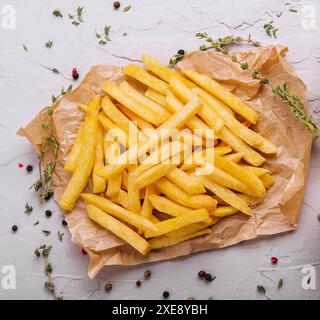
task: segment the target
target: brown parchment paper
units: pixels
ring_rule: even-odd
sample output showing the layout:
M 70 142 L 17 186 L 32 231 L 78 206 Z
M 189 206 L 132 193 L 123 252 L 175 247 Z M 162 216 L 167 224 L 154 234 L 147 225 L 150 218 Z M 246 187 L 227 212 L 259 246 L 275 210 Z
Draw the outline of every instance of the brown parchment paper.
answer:
M 169 259 L 199 251 L 220 248 L 238 243 L 242 241 L 293 230 L 296 228 L 307 177 L 312 140 L 312 136 L 297 123 L 288 106 L 272 93 L 270 87 L 261 85 L 259 81 L 252 78 L 249 71 L 244 71 L 227 57 L 215 52 L 204 52 L 196 51 L 189 54 L 179 63 L 178 67 L 193 69 L 221 81 L 231 90 L 259 112 L 261 118 L 255 129 L 279 147 L 279 155 L 268 157 L 265 166 L 276 179 L 275 185 L 269 190 L 265 199 L 253 209 L 254 215 L 249 217 L 240 213 L 225 218 L 212 227 L 212 234 L 188 241 L 175 246 L 151 252 L 145 257 L 113 235 L 88 219 L 84 203 L 78 201 L 76 208 L 66 216 L 73 242 L 86 249 L 91 258 L 87 274 L 93 279 L 104 266 L 117 265 L 132 265 Z M 54 176 L 55 200 L 58 201 L 70 177 L 63 169 L 66 154 L 73 142 L 84 115 L 77 107 L 77 103 L 87 103 L 96 94 L 104 94 L 100 88 L 105 80 L 118 81 L 125 78 L 120 67 L 108 65 L 98 65 L 92 67 L 78 88 L 66 95 L 54 105 L 53 124 L 60 146 L 58 161 Z M 288 48 L 282 46 L 268 46 L 244 52 L 235 53 L 239 61 L 247 61 L 252 68 L 259 68 L 263 75 L 267 76 L 272 86 L 288 83 L 290 90 L 305 101 L 306 87 L 301 79 L 299 79 L 284 58 Z M 41 125 L 47 119 L 47 110 L 43 109 L 26 127 L 19 130 L 18 134 L 27 138 L 38 152 L 41 143 L 42 132 Z

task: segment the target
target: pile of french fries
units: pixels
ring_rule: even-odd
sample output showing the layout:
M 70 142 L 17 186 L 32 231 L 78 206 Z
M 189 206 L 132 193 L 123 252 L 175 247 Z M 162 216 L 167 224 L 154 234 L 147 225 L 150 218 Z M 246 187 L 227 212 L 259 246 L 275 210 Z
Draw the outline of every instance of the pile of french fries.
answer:
M 258 122 L 258 113 L 216 81 L 205 75 L 189 70 L 171 70 L 146 54 L 141 57 L 145 68 L 133 64 L 122 67 L 127 80 L 120 83 L 105 82 L 102 88 L 105 93 L 103 97 L 95 96 L 88 105 L 79 104 L 79 108 L 86 114 L 73 145 L 67 156 L 65 168 L 72 176 L 60 200 L 60 207 L 71 212 L 80 197 L 86 204 L 89 218 L 126 242 L 145 256 L 150 250 L 168 247 L 190 239 L 210 234 L 213 225 L 223 218 L 240 212 L 246 215 L 252 215 L 251 206 L 261 202 L 267 191 L 276 181 L 263 166 L 265 161 L 264 154 L 277 154 L 277 149 L 271 142 L 250 128 Z M 89 182 L 93 193 L 83 193 Z

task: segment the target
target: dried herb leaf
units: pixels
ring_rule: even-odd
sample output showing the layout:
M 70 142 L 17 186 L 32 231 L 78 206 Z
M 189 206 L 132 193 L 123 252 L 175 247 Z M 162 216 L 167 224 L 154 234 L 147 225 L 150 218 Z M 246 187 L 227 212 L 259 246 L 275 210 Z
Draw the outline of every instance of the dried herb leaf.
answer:
M 58 8 L 56 9 L 51 13 L 56 17 L 58 17 L 62 18 L 63 16 L 60 10 Z
M 263 27 L 268 35 L 270 36 L 274 36 L 272 37 L 277 38 L 276 33 L 278 30 L 278 28 L 275 28 L 273 25 L 273 21 L 270 21 L 270 22 L 264 25 Z
M 266 289 L 261 285 L 257 285 L 257 291 L 262 294 L 265 294 L 266 293 Z
M 33 207 L 29 205 L 28 201 L 25 205 L 25 209 L 24 213 L 29 214 L 33 211 Z
M 278 289 L 282 288 L 283 284 L 283 279 L 281 278 L 278 283 L 277 287 Z
M 53 45 L 53 41 L 50 40 L 45 43 L 45 47 L 50 49 L 50 47 L 51 49 Z
M 128 12 L 131 8 L 133 6 L 130 5 L 126 7 L 123 9 L 123 12 Z

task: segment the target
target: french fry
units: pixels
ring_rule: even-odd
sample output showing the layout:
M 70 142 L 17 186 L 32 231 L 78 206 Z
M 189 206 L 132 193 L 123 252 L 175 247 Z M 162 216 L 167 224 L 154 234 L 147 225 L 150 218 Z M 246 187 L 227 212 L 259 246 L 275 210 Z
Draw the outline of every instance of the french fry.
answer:
M 133 150 L 130 148 L 124 153 L 119 157 L 119 165 L 110 165 L 106 166 L 98 171 L 98 174 L 107 179 L 114 175 L 119 173 L 131 163 L 133 163 L 137 157 L 139 158 L 146 154 L 148 150 L 156 145 L 160 139 L 160 138 L 164 139 L 170 135 L 170 130 L 166 130 L 163 135 L 157 134 L 155 138 L 150 139 L 146 142 L 142 143 L 138 146 L 132 146 Z M 201 107 L 201 102 L 195 94 L 191 101 L 185 105 L 184 109 L 178 112 L 173 115 L 166 121 L 160 126 L 156 130 L 156 132 L 160 133 L 162 129 L 173 129 L 182 127 L 188 121 L 199 111 Z
M 93 192 L 96 193 L 101 193 L 105 191 L 106 189 L 106 180 L 97 174 L 97 170 L 98 170 L 104 166 L 104 162 L 103 141 L 103 131 L 100 125 L 98 125 L 97 136 L 97 140 L 95 154 L 93 169 L 92 177 L 93 187 Z
M 122 105 L 121 104 L 117 104 L 118 109 L 120 109 L 130 120 L 135 122 L 140 130 L 150 129 L 154 129 L 154 126 L 149 122 L 139 116 L 133 112 Z
M 81 152 L 81 147 L 83 140 L 84 123 L 82 123 L 78 131 L 78 133 L 73 145 L 67 156 L 67 159 L 65 164 L 64 169 L 66 172 L 72 173 L 74 172 L 77 165 L 78 159 Z
M 196 176 L 195 174 L 191 174 L 209 190 L 212 192 L 224 201 L 229 204 L 233 207 L 237 209 L 246 214 L 251 215 L 251 211 L 247 204 L 233 192 L 229 189 L 222 186 L 203 176 Z
M 214 216 L 219 217 L 223 217 L 235 214 L 235 213 L 239 212 L 239 210 L 230 206 L 218 206 L 211 214 Z
M 157 231 L 151 230 L 146 230 L 145 232 L 145 236 L 146 238 L 150 238 L 160 236 L 178 229 L 190 224 L 200 222 L 206 222 L 210 221 L 210 218 L 207 210 L 205 209 L 197 209 L 199 210 L 195 210 L 190 213 L 176 217 L 163 221 L 160 222 L 155 225 L 157 229 Z
M 106 198 L 96 195 L 88 193 L 83 193 L 81 196 L 85 202 L 85 203 L 89 205 L 93 205 L 99 208 L 105 212 L 113 216 L 126 222 L 135 227 L 139 228 L 143 230 L 157 230 L 154 224 L 144 217 L 139 214 L 132 211 L 124 208 L 114 203 L 110 200 Z
M 121 185 L 123 189 L 127 191 L 128 189 L 128 173 L 125 169 L 121 171 L 122 178 L 121 180 L 122 184 Z
M 169 118 L 170 114 L 166 109 L 157 103 L 147 97 L 143 94 L 136 90 L 131 86 L 130 86 L 128 82 L 124 81 L 119 86 L 122 91 L 135 100 L 139 103 L 147 107 L 151 110 L 157 113 L 158 113 L 159 116 L 163 117 L 161 122 L 163 122 Z
M 151 185 L 146 188 L 146 190 L 145 197 L 143 203 L 141 211 L 141 215 L 146 218 L 150 220 L 150 219 L 152 216 L 153 209 L 153 205 L 149 198 L 152 196 L 157 194 L 156 189 Z
M 89 109 L 87 114 L 85 120 L 83 135 L 83 142 L 81 147 L 81 151 L 78 158 L 82 160 L 78 162 L 78 163 L 74 172 L 69 182 L 60 199 L 59 204 L 61 208 L 67 211 L 71 211 L 74 207 L 75 204 L 81 193 L 87 184 L 92 170 L 94 160 L 98 126 L 98 111 L 100 107 L 100 96 L 95 96 L 91 101 L 89 105 Z
M 173 75 L 173 71 L 163 65 L 155 59 L 149 55 L 143 54 L 142 57 L 142 62 L 147 68 L 149 70 L 155 74 L 168 83 L 169 82 L 172 75 Z
M 233 110 L 244 118 L 251 122 L 255 125 L 259 117 L 257 113 L 239 98 L 233 94 L 217 82 L 209 77 L 190 70 L 182 70 L 183 73 L 190 79 L 222 101 L 227 105 Z
M 149 199 L 153 207 L 159 211 L 167 214 L 171 216 L 178 216 L 192 212 L 193 210 L 187 207 L 181 205 L 173 201 L 166 197 L 153 194 L 151 194 L 150 196 L 149 194 Z
M 119 174 L 109 178 L 108 181 L 107 189 L 106 193 L 107 197 L 112 197 L 117 196 L 121 188 L 122 178 L 122 176 L 120 172 Z M 119 156 L 120 152 L 119 142 L 115 142 L 108 148 L 113 148 L 115 149 L 113 152 L 115 156 Z
M 133 99 L 120 89 L 119 87 L 112 83 L 108 81 L 106 81 L 103 86 L 102 89 L 105 91 L 116 100 L 124 106 L 141 117 L 145 119 L 151 123 L 158 126 L 159 125 L 164 122 L 163 121 L 163 117 L 159 116 L 156 112 L 143 105 L 139 104 L 136 100 Z
M 238 152 L 230 154 L 224 156 L 224 158 L 225 158 L 233 162 L 238 163 L 241 159 L 243 155 L 241 152 Z
M 155 90 L 149 87 L 145 92 L 145 96 L 152 100 L 156 102 L 160 105 L 166 108 L 166 96 Z
M 199 115 L 202 119 L 202 120 L 208 124 L 210 128 L 214 129 L 218 134 L 222 128 L 223 128 L 224 124 L 223 120 L 211 109 L 206 105 L 204 103 L 203 106 L 201 110 L 199 111 Z M 173 75 L 170 80 L 170 87 L 177 96 L 185 103 L 189 101 L 191 99 L 192 95 L 192 91 L 175 75 Z M 197 90 L 198 93 L 200 91 L 197 89 L 191 89 L 193 90 Z
M 249 146 L 237 136 L 228 129 L 229 128 L 224 127 L 220 132 L 219 134 L 222 141 L 229 145 L 234 150 L 243 154 L 243 159 L 250 164 L 254 166 L 258 166 L 262 165 L 265 161 L 265 158 L 258 153 Z
M 206 195 L 196 195 L 190 196 L 176 185 L 166 178 L 164 177 L 155 182 L 156 188 L 171 199 L 177 202 L 182 205 L 195 209 L 205 208 L 209 210 L 214 210 L 216 206 L 217 201 L 211 197 Z
M 271 187 L 276 181 L 270 174 L 266 173 L 264 175 L 260 176 L 260 178 L 264 185 L 266 189 L 270 189 Z
M 258 177 L 260 177 L 269 172 L 267 169 L 259 167 L 255 167 L 253 166 L 240 164 L 240 166 L 246 169 L 247 170 L 248 170 Z
M 118 194 L 117 199 L 117 200 L 120 205 L 126 209 L 128 209 L 129 205 L 128 193 L 125 191 L 121 189 L 120 190 Z
M 153 183 L 158 180 L 162 177 L 167 175 L 169 173 L 175 168 L 176 168 L 176 164 L 158 164 L 147 170 L 135 179 L 135 188 L 140 189 L 141 189 Z
M 176 168 L 175 168 L 167 174 L 166 175 L 167 178 L 174 183 L 179 186 L 179 187 L 190 195 L 193 195 L 205 193 L 206 191 L 204 186 L 193 178 L 187 173 L 180 169 Z
M 203 91 L 199 90 L 198 92 L 200 96 L 204 99 L 204 104 L 207 103 L 224 122 L 227 127 L 235 134 L 238 136 L 245 142 L 249 145 L 255 147 L 261 151 L 268 154 L 277 153 L 277 148 L 269 141 L 262 136 L 245 126 L 234 117 L 227 112 L 225 108 L 221 103 L 221 102 L 216 99 Z
M 128 170 L 128 197 L 129 201 L 128 205 L 129 209 L 133 211 L 133 212 L 140 213 L 141 209 L 140 196 L 140 191 L 137 187 L 136 189 L 136 184 L 135 180 L 136 178 L 134 174 L 135 168 L 136 170 L 136 165 L 130 165 L 129 169 Z
M 263 196 L 266 192 L 265 188 L 261 180 L 249 171 L 243 170 L 243 168 L 239 165 L 222 157 L 215 155 L 214 162 L 217 167 L 227 172 L 248 186 L 254 193 L 257 197 Z
M 130 228 L 116 219 L 111 216 L 100 209 L 92 205 L 88 205 L 87 210 L 89 218 L 96 222 L 98 224 L 117 236 L 129 244 L 133 247 L 143 255 L 145 255 L 149 252 L 150 248 L 149 243 Z
M 211 233 L 211 229 L 205 229 L 192 234 L 190 234 L 185 236 L 177 237 L 172 237 L 162 236 L 154 238 L 150 240 L 149 241 L 151 250 L 153 250 L 167 247 L 175 245 L 185 241 L 193 239 L 201 236 L 210 234 Z
M 142 83 L 161 93 L 165 95 L 167 91 L 168 87 L 168 85 L 163 81 L 153 76 L 147 72 L 142 68 L 139 66 L 131 64 L 126 66 L 122 68 L 123 73 L 136 79 Z

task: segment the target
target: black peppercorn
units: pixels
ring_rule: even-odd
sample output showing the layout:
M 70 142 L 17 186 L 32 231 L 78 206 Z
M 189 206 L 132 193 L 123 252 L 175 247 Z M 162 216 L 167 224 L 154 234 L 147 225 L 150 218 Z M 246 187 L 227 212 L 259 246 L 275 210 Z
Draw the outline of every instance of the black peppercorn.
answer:
M 178 50 L 178 54 L 183 55 L 185 55 L 185 51 L 183 49 L 179 49 L 181 50 Z
M 15 232 L 19 229 L 18 228 L 17 225 L 13 225 L 12 227 L 12 231 Z
M 164 291 L 163 294 L 163 296 L 165 299 L 169 297 L 169 295 L 170 295 L 168 291 Z
M 33 170 L 33 169 L 32 165 L 27 165 L 26 169 L 28 173 L 29 172 L 32 172 Z
M 206 275 L 205 271 L 202 270 L 198 272 L 198 276 L 201 278 L 204 278 Z
M 136 282 L 136 286 L 139 287 L 140 287 L 142 283 L 141 280 L 137 280 Z
M 144 273 L 144 277 L 145 279 L 149 279 L 151 276 L 151 272 L 148 270 L 147 269 Z
M 62 221 L 62 225 L 65 226 L 69 225 L 68 224 L 66 220 L 64 218 Z
M 115 1 L 113 4 L 114 8 L 117 9 L 120 7 L 120 2 L 119 1 Z
M 51 210 L 47 210 L 46 209 L 45 214 L 47 217 L 51 217 L 52 215 L 52 214 Z
M 111 291 L 112 289 L 112 283 L 109 283 L 105 284 L 105 291 Z
M 211 275 L 212 274 L 207 273 L 206 272 L 205 279 L 206 281 L 210 282 L 214 280 L 216 278 Z

